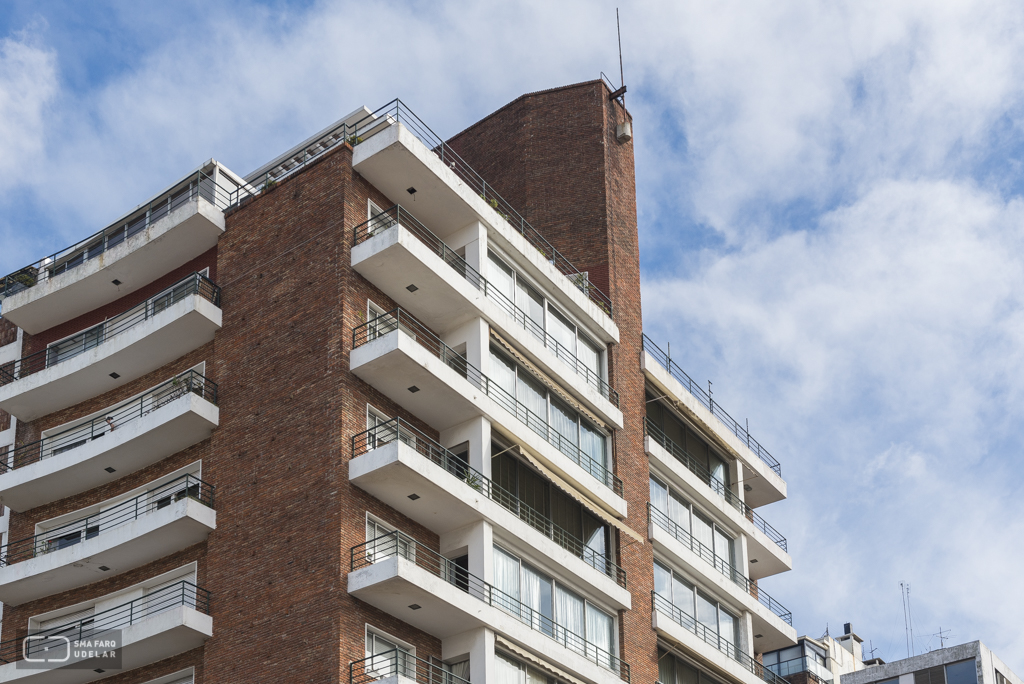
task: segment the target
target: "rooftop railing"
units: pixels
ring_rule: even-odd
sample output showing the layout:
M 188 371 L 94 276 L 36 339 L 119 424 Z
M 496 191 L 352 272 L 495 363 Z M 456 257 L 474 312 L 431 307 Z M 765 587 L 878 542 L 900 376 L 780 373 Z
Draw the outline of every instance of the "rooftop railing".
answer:
M 663 431 L 648 418 L 645 418 L 645 434 L 668 451 L 679 462 L 694 474 L 750 521 L 784 551 L 788 551 L 788 544 L 786 538 L 765 521 L 754 509 L 749 507 L 742 499 L 720 480 L 715 477 L 700 463 L 683 448 L 667 437 Z
M 135 421 L 187 394 L 195 394 L 216 405 L 218 388 L 216 384 L 195 371 L 190 370 L 167 381 L 138 397 L 88 421 L 30 443 L 17 447 L 0 461 L 0 473 L 19 468 L 73 450 Z
M 54 637 L 62 642 L 66 639 L 72 641 L 85 639 L 116 629 L 123 629 L 162 612 L 183 606 L 188 607 L 210 615 L 210 592 L 185 579 L 169 586 L 157 590 L 150 594 L 107 610 L 74 620 L 62 625 L 32 632 L 38 639 L 28 640 L 17 638 L 0 643 L 0 662 L 9 663 L 28 657 L 42 658 L 45 650 L 53 647 L 53 641 L 42 637 Z
M 603 554 L 592 549 L 575 535 L 567 531 L 511 493 L 472 467 L 464 460 L 430 438 L 406 421 L 399 418 L 394 418 L 352 437 L 352 454 L 353 458 L 390 443 L 400 441 L 456 478 L 513 513 L 533 528 L 594 568 L 612 578 L 619 585 L 626 589 L 626 572 Z
M 781 466 L 778 461 L 751 436 L 745 426 L 741 425 L 734 419 L 718 404 L 714 401 L 712 396 L 691 379 L 680 367 L 644 333 L 643 338 L 643 349 L 648 353 L 679 382 L 693 396 L 715 416 L 767 465 L 781 478 Z
M 694 634 L 703 641 L 739 663 L 746 669 L 769 684 L 787 684 L 786 682 L 724 637 L 700 623 L 694 616 L 676 606 L 672 602 L 652 590 L 652 610 L 667 616 L 673 621 Z
M 801 656 L 801 657 L 774 664 L 765 665 L 765 667 L 781 677 L 786 677 L 801 672 L 806 672 L 819 682 L 825 681 L 828 682 L 832 681 L 834 677 L 832 673 L 826 666 L 807 656 Z
M 622 495 L 622 482 L 602 463 L 596 460 L 571 440 L 560 433 L 543 418 L 535 414 L 525 405 L 440 340 L 435 334 L 402 309 L 396 308 L 353 329 L 353 348 L 357 348 L 371 341 L 396 330 L 402 331 L 513 415 L 531 430 L 618 495 Z
M 183 499 L 192 499 L 213 509 L 215 488 L 192 474 L 186 474 L 96 513 L 45 531 L 30 537 L 11 542 L 0 548 L 0 566 L 7 566 L 76 545 L 134 521 Z
M 400 205 L 395 205 L 354 228 L 354 246 L 361 244 L 375 235 L 396 225 L 400 225 L 417 238 L 477 289 L 497 304 L 521 326 L 552 351 L 557 357 L 568 365 L 590 385 L 615 405 L 619 405 L 618 393 L 595 371 L 579 360 L 577 356 L 546 331 L 543 326 L 528 315 L 502 292 L 488 281 L 459 255 L 450 249 L 445 242 L 435 235 Z
M 397 530 L 351 548 L 351 571 L 397 556 L 403 558 L 490 606 L 496 607 L 577 654 L 605 668 L 617 673 L 624 681 L 629 682 L 629 666 L 619 658 L 497 588 L 407 535 Z
M 53 344 L 33 354 L 0 366 L 0 387 L 47 368 L 52 367 L 96 347 L 146 321 L 188 297 L 196 294 L 218 306 L 220 305 L 220 288 L 202 274 L 193 273 L 157 295 L 106 321 Z
M 484 179 L 400 100 L 396 98 L 353 125 L 342 124 L 331 130 L 296 155 L 251 181 L 257 188 L 272 188 L 284 178 L 311 163 L 339 143 L 348 142 L 355 147 L 394 124 L 400 123 L 438 157 L 442 163 L 479 195 L 512 229 L 519 233 L 550 263 L 603 311 L 609 316 L 614 316 L 611 299 L 589 280 L 587 272 L 581 271 L 556 249 Z
M 221 175 L 219 181 L 212 176 L 201 171 L 183 180 L 162 196 L 141 207 L 124 219 L 73 245 L 59 251 L 4 277 L 0 284 L 0 300 L 33 287 L 53 277 L 72 270 L 97 257 L 144 230 L 180 207 L 201 198 L 223 210 L 235 203 L 245 194 L 252 194 L 252 190 L 238 185 Z
M 757 600 L 785 622 L 792 626 L 792 613 L 758 587 L 756 583 L 748 578 L 728 560 L 720 557 L 683 527 L 674 521 L 665 513 L 648 503 L 649 522 L 660 527 L 670 534 L 680 543 Z
M 404 650 L 393 649 L 349 663 L 349 684 L 366 684 L 384 679 L 388 677 L 400 676 L 420 684 L 471 684 L 466 680 L 432 662 L 419 658 Z

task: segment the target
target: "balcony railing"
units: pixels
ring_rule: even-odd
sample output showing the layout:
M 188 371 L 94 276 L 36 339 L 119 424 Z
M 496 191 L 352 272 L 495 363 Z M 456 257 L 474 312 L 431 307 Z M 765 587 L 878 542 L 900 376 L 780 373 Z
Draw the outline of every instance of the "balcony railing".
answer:
M 715 569 L 757 600 L 785 622 L 792 626 L 792 613 L 760 588 L 727 560 L 722 558 L 667 515 L 649 503 L 648 508 L 649 523 L 655 524 L 670 534 L 679 542 Z
M 611 318 L 614 313 L 610 298 L 590 281 L 586 272 L 581 271 L 556 249 L 476 172 L 399 99 L 395 99 L 353 125 L 342 124 L 326 133 L 304 150 L 258 179 L 253 179 L 253 184 L 261 189 L 274 187 L 279 181 L 302 168 L 341 142 L 358 145 L 394 123 L 401 123 L 428 148 L 441 159 L 442 163 L 460 178 L 504 219 L 512 229 L 518 232 L 578 289 L 586 295 Z M 248 192 L 245 188 L 239 192 Z
M 712 396 L 691 379 L 680 367 L 644 333 L 643 338 L 644 350 L 653 356 L 657 362 L 671 374 L 693 396 L 715 416 L 732 432 L 752 450 L 766 464 L 777 474 L 781 476 L 781 466 L 778 461 L 751 436 L 745 426 L 741 425 L 734 419 L 718 404 L 714 401 Z
M 0 366 L 0 387 L 32 374 L 61 363 L 92 349 L 146 321 L 191 295 L 198 295 L 220 307 L 220 288 L 202 274 L 193 273 L 157 295 L 112 318 L 30 355 Z
M 160 589 L 150 594 L 115 607 L 62 625 L 33 632 L 33 636 L 42 637 L 50 636 L 73 641 L 89 638 L 114 629 L 123 629 L 162 612 L 182 606 L 189 607 L 209 615 L 210 611 L 210 592 L 186 580 L 182 581 Z M 43 657 L 43 650 L 52 645 L 49 639 L 41 638 L 29 641 L 23 652 L 23 637 L 0 642 L 0 662 L 9 663 L 20 660 L 27 656 Z
M 645 434 L 672 454 L 675 459 L 696 475 L 716 493 L 722 497 L 784 551 L 788 551 L 788 544 L 786 538 L 765 521 L 754 509 L 749 507 L 742 499 L 720 480 L 713 476 L 708 469 L 701 464 L 683 448 L 667 437 L 662 430 L 649 419 L 645 418 Z
M 617 673 L 625 681 L 629 682 L 629 666 L 622 660 L 509 595 L 400 531 L 395 531 L 351 548 L 351 570 L 354 571 L 392 557 L 399 556 L 489 605 L 498 608 L 577 654 L 605 668 Z
M 764 666 L 782 678 L 801 672 L 806 672 L 814 679 L 820 682 L 824 681 L 827 682 L 833 680 L 833 674 L 826 666 L 807 656 L 803 656 L 798 658 Z
M 475 469 L 458 456 L 425 435 L 406 421 L 395 418 L 358 434 L 352 438 L 352 458 L 397 440 L 405 444 L 456 478 L 505 508 L 542 534 L 592 567 L 612 578 L 620 587 L 627 588 L 626 572 L 604 554 L 596 552 L 573 534 L 565 530 L 546 517 Z
M 135 421 L 189 393 L 195 394 L 216 405 L 218 388 L 216 384 L 197 372 L 190 370 L 160 385 L 139 397 L 89 421 L 31 443 L 16 447 L 11 454 L 0 460 L 0 473 L 20 468 L 53 456 L 73 450 Z
M 195 500 L 213 509 L 215 488 L 191 474 L 186 474 L 104 510 L 27 538 L 11 542 L 0 548 L 0 566 L 7 566 L 69 547 L 101 535 L 186 498 Z
M 667 616 L 673 621 L 694 634 L 704 642 L 735 660 L 746 669 L 769 684 L 787 684 L 784 680 L 762 665 L 725 638 L 697 621 L 695 617 L 677 607 L 667 599 L 652 591 L 652 610 Z
M 544 419 L 534 413 L 498 384 L 491 380 L 462 356 L 450 348 L 432 332 L 409 314 L 400 309 L 396 308 L 353 329 L 353 349 L 396 330 L 401 330 L 455 371 L 514 415 L 530 429 L 587 472 L 621 496 L 623 483 L 613 473 L 567 438 L 562 435 Z
M 497 304 L 521 326 L 547 347 L 551 349 L 557 357 L 568 365 L 590 385 L 617 407 L 619 404 L 618 393 L 598 374 L 578 359 L 576 355 L 551 335 L 537 322 L 466 262 L 464 258 L 453 251 L 444 242 L 399 205 L 395 205 L 380 214 L 354 228 L 354 245 L 358 245 L 375 235 L 395 225 L 400 225 L 416 237 L 477 289 Z
M 0 284 L 0 300 L 35 286 L 53 277 L 74 269 L 95 258 L 144 230 L 183 205 L 201 198 L 223 210 L 240 200 L 242 196 L 251 194 L 250 190 L 232 183 L 228 185 L 219 183 L 211 176 L 201 171 L 183 181 L 168 192 L 132 213 L 129 217 L 69 247 L 59 251 L 4 277 Z
M 417 657 L 403 650 L 395 649 L 350 662 L 349 684 L 366 684 L 397 675 L 421 684 L 469 684 L 468 680 L 462 678 L 434 663 Z

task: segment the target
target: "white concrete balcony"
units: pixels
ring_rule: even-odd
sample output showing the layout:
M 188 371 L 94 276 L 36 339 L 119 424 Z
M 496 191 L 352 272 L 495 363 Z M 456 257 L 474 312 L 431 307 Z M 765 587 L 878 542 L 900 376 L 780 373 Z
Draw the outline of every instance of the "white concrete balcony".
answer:
M 204 541 L 216 527 L 216 514 L 213 508 L 215 488 L 192 475 L 183 475 L 125 500 L 110 504 L 100 504 L 88 515 L 74 513 L 46 524 L 46 530 L 28 538 L 10 542 L 0 550 L 0 599 L 4 604 L 17 605 L 86 585 L 112 575 L 133 569 Z
M 26 422 L 107 392 L 157 369 L 212 340 L 222 321 L 219 288 L 201 274 L 192 274 L 161 293 L 117 316 L 19 360 L 0 367 L 0 408 Z
M 464 260 L 402 207 L 396 206 L 354 229 L 355 245 L 352 252 L 352 267 L 431 329 L 440 331 L 451 330 L 474 318 L 482 317 L 505 338 L 515 340 L 541 369 L 584 402 L 604 420 L 622 429 L 622 414 L 618 407 L 618 395 L 599 374 L 589 368 Z
M 618 609 L 627 610 L 631 607 L 631 596 L 626 587 L 626 572 L 604 555 L 593 551 L 574 535 L 564 530 L 526 504 L 405 421 L 394 419 L 353 437 L 352 459 L 349 463 L 349 478 L 352 483 L 441 536 L 480 520 L 485 520 L 535 549 L 557 566 L 588 594 L 600 596 Z
M 530 275 L 560 293 L 559 302 L 578 318 L 593 322 L 603 333 L 606 342 L 618 341 L 618 330 L 613 320 L 610 299 L 586 278 L 586 274 L 570 262 L 455 153 L 399 102 L 396 107 L 383 111 L 377 119 L 367 119 L 363 128 L 373 133 L 366 137 L 358 128 L 354 134 L 353 168 L 396 203 L 408 200 L 413 189 L 418 217 L 443 238 L 477 220 L 488 226 L 488 239 L 510 252 L 520 255 Z
M 470 684 L 468 681 L 444 669 L 433 662 L 419 658 L 411 654 L 395 649 L 350 662 L 348 684 L 416 684 L 422 682 L 435 682 L 439 684 Z
M 160 590 L 58 626 L 34 631 L 27 655 L 23 649 L 23 639 L 14 639 L 0 644 L 0 676 L 0 682 L 29 681 L 33 684 L 76 684 L 94 681 L 154 663 L 203 645 L 213 634 L 213 621 L 209 614 L 209 592 L 185 580 Z M 121 642 L 121 668 L 105 670 L 100 659 L 70 657 L 59 663 L 67 652 L 67 642 L 82 639 L 102 640 L 115 637 L 119 631 Z M 48 657 L 59 662 L 37 663 L 42 669 L 26 669 L 25 655 L 33 659 L 43 660 Z M 43 652 L 49 646 L 53 652 Z
M 395 532 L 353 548 L 351 552 L 351 570 L 347 577 L 349 593 L 413 626 L 441 639 L 479 627 L 487 627 L 538 654 L 542 654 L 573 674 L 592 684 L 610 684 L 629 679 L 629 666 L 615 656 L 535 611 L 402 533 Z
M 714 552 L 673 521 L 664 513 L 649 505 L 649 538 L 658 553 L 692 577 L 701 578 L 699 584 L 713 591 L 737 613 L 746 612 L 751 615 L 758 651 L 768 651 L 796 644 L 797 633 L 792 626 L 792 616 L 790 612 L 746 577 L 726 560 L 716 556 Z
M 74 245 L 7 276 L 0 282 L 3 316 L 31 334 L 36 334 L 117 300 L 190 261 L 215 246 L 225 228 L 224 209 L 239 199 L 243 182 L 215 162 L 211 162 L 102 231 Z
M 0 504 L 21 512 L 100 486 L 141 469 L 208 438 L 219 423 L 217 385 L 195 371 L 188 371 L 148 391 L 136 398 L 105 410 L 88 420 L 52 432 L 41 440 L 15 448 L 0 465 Z
M 543 464 L 575 487 L 585 492 L 611 514 L 619 518 L 626 517 L 626 501 L 621 497 L 622 483 L 605 465 L 594 460 L 581 449 L 563 438 L 550 426 L 453 351 L 413 318 L 397 310 L 356 328 L 350 362 L 352 372 L 440 432 L 482 415 L 498 430 L 542 460 Z
M 715 440 L 716 446 L 739 460 L 742 465 L 745 488 L 744 500 L 752 509 L 787 498 L 787 486 L 781 475 L 781 465 L 747 431 L 745 427 L 736 421 L 677 365 L 644 334 L 644 351 L 642 357 L 642 368 L 648 381 L 670 400 L 673 406 L 700 427 L 704 432 Z
M 726 681 L 739 682 L 743 684 L 786 684 L 785 681 L 763 666 L 746 653 L 705 627 L 692 616 L 681 610 L 663 597 L 652 592 L 652 627 L 659 635 L 670 643 L 681 646 L 685 651 L 698 654 L 702 662 L 710 668 L 712 672 Z
M 751 579 L 755 580 L 792 570 L 792 560 L 787 550 L 787 540 L 755 511 L 744 503 L 742 499 L 712 475 L 683 449 L 670 440 L 651 421 L 645 421 L 645 450 L 652 463 L 656 465 L 661 473 L 669 474 L 673 483 L 705 510 L 714 514 L 729 528 L 743 533 L 747 541 L 748 568 L 747 573 Z

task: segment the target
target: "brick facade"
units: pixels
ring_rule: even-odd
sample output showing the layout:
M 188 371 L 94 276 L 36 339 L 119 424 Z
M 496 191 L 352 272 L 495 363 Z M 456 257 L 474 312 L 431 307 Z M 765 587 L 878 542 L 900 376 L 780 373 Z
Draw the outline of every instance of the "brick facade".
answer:
M 645 414 L 644 377 L 639 364 L 642 348 L 639 251 L 636 214 L 633 145 L 616 140 L 616 125 L 631 118 L 617 101 L 609 101 L 609 89 L 600 80 L 524 95 L 452 138 L 449 144 L 570 261 L 611 298 L 621 341 L 610 348 L 609 381 L 618 392 L 625 427 L 614 434 L 613 449 L 616 475 L 622 479 L 629 510 L 628 525 L 639 532 L 647 529 L 648 460 L 644 450 L 643 418 Z M 619 563 L 627 572 L 632 594 L 632 610 L 620 615 L 620 654 L 630 665 L 633 682 L 655 682 L 658 676 L 656 638 L 651 626 L 651 590 L 653 586 L 653 553 L 649 544 L 641 544 L 619 535 Z

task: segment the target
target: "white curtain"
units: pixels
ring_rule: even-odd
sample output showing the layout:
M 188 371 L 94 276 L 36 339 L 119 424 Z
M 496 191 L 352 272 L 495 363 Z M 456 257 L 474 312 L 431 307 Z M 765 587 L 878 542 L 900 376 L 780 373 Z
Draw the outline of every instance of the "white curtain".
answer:
M 673 574 L 672 580 L 673 586 L 673 604 L 678 608 L 691 617 L 694 615 L 694 589 L 688 584 Z
M 576 414 L 559 401 L 552 399 L 551 404 L 551 425 L 562 438 L 562 445 L 559 449 L 571 457 L 577 457 L 571 445 L 578 446 L 578 424 Z
M 588 656 L 600 665 L 607 667 L 612 667 L 610 655 L 612 654 L 612 618 L 588 603 L 586 607 L 586 640 L 601 650 L 596 650 L 588 646 Z
M 669 498 L 668 504 L 669 508 L 667 512 L 670 519 L 686 532 L 690 532 L 690 510 L 688 504 L 672 492 Z
M 535 415 L 529 416 L 528 423 L 532 429 L 545 432 L 547 421 L 547 392 L 543 386 L 528 375 L 527 371 L 520 369 L 516 395 L 519 401 Z M 519 418 L 526 419 L 525 415 Z
M 579 597 L 558 585 L 555 592 L 555 622 L 562 629 L 558 630 L 557 639 L 573 650 L 580 653 L 584 652 L 582 640 L 585 636 L 586 631 L 584 609 L 584 601 Z
M 650 478 L 650 498 L 653 507 L 659 511 L 667 515 L 669 513 L 668 508 L 668 491 L 665 485 L 653 478 Z
M 516 304 L 535 325 L 526 325 L 529 331 L 535 335 L 535 337 L 541 338 L 544 327 L 544 301 L 542 297 L 521 279 L 517 279 L 516 294 Z
M 510 660 L 496 653 L 494 673 L 495 671 L 495 684 L 525 684 L 525 675 L 524 668 L 518 663 Z
M 528 566 L 522 565 L 521 592 L 521 601 L 526 608 L 522 612 L 523 619 L 528 621 L 534 629 L 541 630 L 543 626 L 542 616 L 551 612 L 546 611 L 542 601 L 542 584 L 550 585 L 550 580 Z
M 492 599 L 498 607 L 517 615 L 519 611 L 518 602 L 520 598 L 520 568 L 518 559 L 495 547 L 493 551 L 494 565 L 494 587 L 500 591 Z
M 601 378 L 600 361 L 600 351 L 591 343 L 580 335 L 578 341 L 577 350 L 577 356 L 582 365 L 589 369 L 596 377 Z
M 706 553 L 714 548 L 713 532 L 711 523 L 698 513 L 695 512 L 692 517 L 693 527 L 692 533 L 695 539 L 707 549 L 707 551 L 700 550 L 701 553 Z M 705 559 L 710 562 L 711 558 Z
M 515 302 L 515 291 L 514 276 L 512 270 L 492 253 L 489 253 L 489 256 L 486 273 L 486 277 L 490 284 L 508 299 L 509 302 Z
M 605 437 L 601 432 L 584 421 L 580 420 L 580 446 L 582 451 L 589 456 L 594 463 L 600 466 L 600 468 L 594 468 L 593 474 L 602 480 L 607 470 L 607 453 L 605 447 Z
M 560 357 L 571 362 L 572 359 L 566 357 L 566 353 L 576 358 L 576 338 L 575 327 L 570 323 L 557 311 L 549 306 L 549 312 L 547 330 L 548 334 L 558 343 L 559 347 L 557 352 Z

